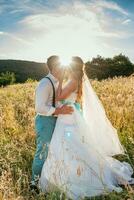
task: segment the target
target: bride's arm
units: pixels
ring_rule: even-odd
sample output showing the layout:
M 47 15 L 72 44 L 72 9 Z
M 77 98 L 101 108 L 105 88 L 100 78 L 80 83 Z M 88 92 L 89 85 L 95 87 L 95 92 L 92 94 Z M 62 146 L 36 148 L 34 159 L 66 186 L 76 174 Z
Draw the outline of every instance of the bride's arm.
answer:
M 57 99 L 60 95 L 62 92 L 62 88 L 63 80 L 62 78 L 59 82 L 58 88 L 56 92 L 56 102 L 57 100 Z
M 76 90 L 78 86 L 78 82 L 75 80 L 70 80 L 70 82 L 63 88 L 62 89 L 62 84 L 60 81 L 59 86 L 57 92 L 56 102 L 57 101 L 62 100 L 67 98 L 70 94 Z

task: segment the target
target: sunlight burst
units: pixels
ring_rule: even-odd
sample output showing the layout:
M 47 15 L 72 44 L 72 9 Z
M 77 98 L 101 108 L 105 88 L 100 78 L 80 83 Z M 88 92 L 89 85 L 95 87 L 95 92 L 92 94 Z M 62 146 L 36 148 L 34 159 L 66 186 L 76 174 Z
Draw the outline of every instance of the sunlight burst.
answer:
M 60 56 L 60 60 L 62 67 L 69 67 L 70 61 L 71 63 L 71 58 L 69 57 L 64 56 Z

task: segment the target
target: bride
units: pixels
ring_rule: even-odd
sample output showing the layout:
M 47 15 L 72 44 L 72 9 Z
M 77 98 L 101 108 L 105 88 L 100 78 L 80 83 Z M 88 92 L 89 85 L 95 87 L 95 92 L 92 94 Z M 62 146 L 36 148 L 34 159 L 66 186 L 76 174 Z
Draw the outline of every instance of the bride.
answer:
M 125 154 L 125 151 L 119 140 L 116 130 L 106 116 L 105 111 L 101 102 L 94 91 L 84 71 L 84 65 L 82 59 L 79 57 L 73 57 L 70 67 L 69 79 L 64 87 L 62 87 L 62 80 L 58 87 L 57 96 L 58 106 L 65 104 L 69 104 L 74 108 L 74 112 L 69 115 L 58 115 L 57 122 L 49 148 L 48 156 L 43 166 L 40 181 L 40 187 L 42 191 L 52 192 L 57 188 L 66 193 L 67 197 L 76 200 L 86 197 L 90 197 L 108 193 L 114 191 L 118 192 L 122 191 L 121 185 L 132 184 L 134 181 L 132 177 L 133 171 L 132 167 L 127 163 L 118 161 L 111 156 L 121 154 Z

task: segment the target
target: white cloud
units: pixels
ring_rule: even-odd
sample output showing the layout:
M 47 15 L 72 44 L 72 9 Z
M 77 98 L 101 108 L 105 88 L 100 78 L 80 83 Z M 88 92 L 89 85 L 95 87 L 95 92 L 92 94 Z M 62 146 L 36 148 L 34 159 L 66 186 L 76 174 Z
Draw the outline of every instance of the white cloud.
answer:
M 122 8 L 116 3 L 112 1 L 100 0 L 101 1 L 96 0 L 96 1 L 93 0 L 92 3 L 96 5 L 94 6 L 97 7 L 100 9 L 100 8 L 103 9 L 101 8 L 113 10 L 121 13 L 125 15 L 128 15 L 128 12 Z
M 3 35 L 5 33 L 2 31 L 0 31 L 0 35 Z
M 123 21 L 122 24 L 126 24 L 125 25 L 130 23 L 131 21 L 131 19 L 127 19 Z
M 75 35 L 77 30 L 77 37 L 79 35 L 78 34 L 82 34 L 86 36 L 92 36 L 117 37 L 121 37 L 121 35 L 119 31 L 111 30 L 110 31 L 106 30 L 106 26 L 111 22 L 111 19 L 107 16 L 106 15 L 104 11 L 102 12 L 98 12 L 98 9 L 107 8 L 113 9 L 118 8 L 120 10 L 116 5 L 116 8 L 114 3 L 113 8 L 106 2 L 102 1 L 102 3 L 92 3 L 84 4 L 80 2 L 75 2 L 73 6 L 62 6 L 55 12 L 48 12 L 40 14 L 28 16 L 19 23 L 22 25 L 28 30 L 32 30 L 36 32 L 40 32 L 39 34 L 40 36 L 40 33 L 45 33 L 46 35 L 51 34 L 58 32 L 59 36 L 65 33 L 67 33 L 72 36 Z M 123 14 L 126 12 L 122 10 Z
M 9 44 L 7 45 L 14 44 L 12 54 L 7 54 L 17 58 L 37 60 L 43 61 L 47 57 L 52 54 L 59 54 L 65 57 L 69 57 L 72 55 L 77 55 L 82 56 L 85 60 L 89 58 L 98 54 L 108 56 L 113 54 L 118 51 L 120 53 L 118 46 L 112 46 L 106 45 L 106 39 L 109 41 L 115 40 L 119 40 L 122 38 L 126 38 L 130 33 L 122 27 L 122 20 L 126 24 L 130 22 L 130 19 L 124 20 L 124 17 L 129 16 L 127 12 L 117 4 L 111 1 L 101 0 L 97 1 L 93 1 L 93 0 L 86 3 L 79 1 L 74 1 L 74 4 L 66 3 L 64 6 L 63 4 L 54 10 L 50 10 L 45 8 L 42 10 L 41 8 L 37 9 L 35 13 L 26 17 L 22 20 L 18 22 L 19 31 L 17 31 L 11 34 L 7 34 L 12 41 L 8 40 Z M 117 18 L 107 13 L 109 10 L 118 13 Z M 19 43 L 19 47 L 17 43 L 13 44 L 14 39 Z M 3 50 L 8 52 L 8 46 Z M 20 12 L 17 9 L 13 12 Z M 21 48 L 17 52 L 18 47 Z
M 14 40 L 23 44 L 31 45 L 31 43 L 24 39 L 16 35 L 10 34 L 12 33 L 4 32 L 0 31 L 0 35 L 3 37 L 7 37 L 12 39 L 13 40 Z

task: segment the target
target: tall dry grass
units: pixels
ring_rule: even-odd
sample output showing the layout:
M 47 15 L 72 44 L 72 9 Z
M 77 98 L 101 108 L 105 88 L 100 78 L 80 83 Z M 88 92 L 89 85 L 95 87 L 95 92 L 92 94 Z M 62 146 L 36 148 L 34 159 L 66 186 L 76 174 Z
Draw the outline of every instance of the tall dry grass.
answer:
M 0 200 L 29 200 L 36 199 L 41 200 L 46 199 L 65 199 L 64 194 L 61 198 L 61 194 L 58 191 L 54 193 L 50 194 L 45 198 L 43 194 L 38 195 L 30 193 L 29 188 L 29 182 L 31 174 L 31 166 L 35 148 L 34 118 L 35 113 L 34 110 L 34 92 L 37 82 L 32 83 L 18 84 L 2 88 L 0 88 Z M 123 144 L 128 152 L 128 156 L 119 159 L 127 160 L 133 167 L 134 163 L 134 76 L 131 76 L 127 78 L 117 78 L 105 80 L 100 82 L 96 81 L 92 81 L 92 84 L 95 90 L 102 101 L 106 111 L 107 115 L 111 121 L 115 128 L 117 128 L 120 139 Z M 133 188 L 129 187 L 124 189 L 124 191 L 120 194 L 112 193 L 105 197 L 92 198 L 94 199 L 121 200 L 130 200 L 134 199 L 134 193 Z

